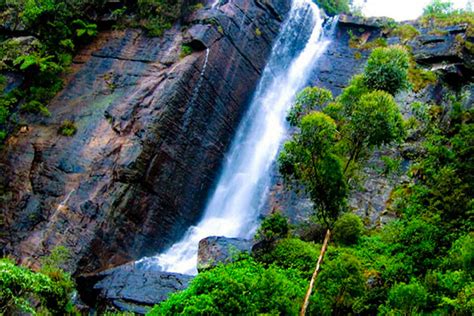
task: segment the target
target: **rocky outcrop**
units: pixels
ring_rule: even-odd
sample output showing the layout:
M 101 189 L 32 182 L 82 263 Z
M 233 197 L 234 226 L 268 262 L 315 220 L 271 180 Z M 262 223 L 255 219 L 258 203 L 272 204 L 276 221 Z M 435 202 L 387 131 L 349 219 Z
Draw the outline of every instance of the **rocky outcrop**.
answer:
M 89 306 L 97 308 L 99 311 L 109 309 L 114 309 L 122 311 L 127 311 L 139 314 L 145 314 L 153 306 L 167 299 L 169 295 L 175 292 L 186 289 L 189 283 L 193 278 L 192 276 L 166 272 L 143 270 L 132 264 L 128 264 L 116 268 L 110 269 L 100 273 L 94 274 L 84 275 L 78 278 L 77 282 L 81 295 L 80 299 Z
M 253 241 L 239 238 L 231 238 L 216 236 L 212 236 L 200 240 L 198 250 L 198 261 L 197 266 L 199 271 L 206 270 L 216 266 L 221 263 L 229 263 L 235 260 L 242 253 L 250 254 L 252 247 Z
M 160 38 L 148 38 L 139 30 L 129 30 L 104 32 L 75 58 L 72 73 L 67 76 L 65 88 L 54 98 L 49 106 L 51 117 L 24 116 L 20 118 L 29 126 L 10 138 L 0 156 L 1 229 L 0 244 L 4 255 L 8 254 L 34 265 L 39 257 L 57 245 L 64 245 L 71 250 L 73 259 L 69 264 L 72 271 L 89 272 L 114 266 L 160 251 L 180 237 L 187 227 L 198 219 L 209 190 L 218 172 L 225 151 L 261 73 L 282 19 L 288 11 L 290 1 L 236 0 L 223 3 L 217 10 L 203 9 L 195 12 Z M 78 129 L 76 135 L 69 137 L 58 135 L 58 129 L 64 120 L 72 120 Z M 189 44 L 194 50 L 191 55 L 180 58 L 182 44 Z

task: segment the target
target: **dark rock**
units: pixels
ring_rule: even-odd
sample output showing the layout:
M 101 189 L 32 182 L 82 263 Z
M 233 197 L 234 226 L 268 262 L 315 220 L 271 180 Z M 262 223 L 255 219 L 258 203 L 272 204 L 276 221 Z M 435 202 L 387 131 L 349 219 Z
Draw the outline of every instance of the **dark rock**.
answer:
M 159 38 L 151 38 L 136 30 L 101 32 L 96 40 L 75 57 L 72 72 L 66 79 L 65 87 L 49 104 L 50 118 L 26 115 L 19 118 L 28 122 L 27 132 L 12 135 L 0 155 L 0 185 L 5 193 L 0 206 L 2 221 L 0 240 L 2 251 L 35 266 L 38 258 L 58 244 L 70 248 L 74 259 L 69 268 L 77 273 L 92 272 L 124 263 L 160 252 L 181 237 L 186 228 L 199 219 L 209 191 L 219 171 L 223 157 L 260 76 L 290 1 L 266 1 L 237 0 L 224 3 L 216 10 L 205 9 L 195 12 L 181 24 L 176 25 Z M 209 49 L 197 51 L 183 58 L 179 57 L 181 48 L 188 38 Z M 65 119 L 73 120 L 78 129 L 74 137 L 63 137 L 56 132 Z M 254 35 L 257 27 L 262 35 Z M 189 28 L 187 34 L 180 30 Z
M 372 28 L 379 29 L 387 26 L 391 21 L 393 24 L 393 19 L 385 17 L 366 17 L 349 15 L 345 14 L 341 14 L 339 17 L 339 23 L 355 28 Z
M 238 238 L 232 238 L 211 236 L 200 240 L 198 251 L 198 262 L 197 266 L 199 271 L 210 269 L 220 263 L 230 263 L 241 253 L 250 253 L 253 244 L 251 240 L 249 240 Z
M 100 273 L 80 276 L 77 280 L 78 288 L 81 295 L 81 300 L 90 306 L 97 306 L 101 311 L 110 308 L 142 314 L 144 314 L 153 306 L 167 299 L 172 293 L 186 289 L 193 276 L 185 275 L 174 273 L 144 270 L 136 267 L 132 264 L 128 264 L 116 268 L 110 269 Z

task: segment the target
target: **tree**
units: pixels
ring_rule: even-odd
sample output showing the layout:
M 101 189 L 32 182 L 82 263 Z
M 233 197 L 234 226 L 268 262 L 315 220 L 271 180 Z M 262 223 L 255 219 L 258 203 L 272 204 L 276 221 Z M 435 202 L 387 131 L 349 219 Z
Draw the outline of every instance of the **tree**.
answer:
M 335 223 L 334 228 L 334 239 L 340 243 L 348 245 L 356 243 L 359 239 L 364 229 L 363 224 L 359 216 L 351 213 L 346 213 L 339 217 Z
M 310 112 L 315 110 L 322 111 L 323 107 L 329 102 L 333 100 L 332 92 L 324 88 L 314 87 L 306 87 L 301 91 L 297 94 L 296 98 L 295 103 L 287 116 L 287 120 L 291 126 L 297 126 L 302 117 Z
M 316 216 L 323 221 L 326 227 L 330 228 L 340 213 L 344 210 L 346 203 L 347 188 L 345 180 L 343 176 L 341 159 L 334 152 L 334 147 L 336 140 L 337 131 L 335 121 L 325 114 L 318 112 L 314 112 L 304 116 L 298 124 L 299 130 L 292 139 L 285 144 L 284 148 L 279 157 L 279 168 L 281 173 L 287 182 L 296 182 L 303 185 L 306 192 L 312 201 L 316 212 Z
M 357 298 L 362 295 L 365 289 L 365 280 L 363 274 L 362 264 L 355 256 L 345 253 L 336 254 L 335 258 L 331 258 L 332 253 L 328 253 L 329 260 L 327 260 L 316 283 L 317 292 L 314 294 L 313 301 L 311 308 L 311 314 L 320 315 L 344 315 L 353 314 L 352 309 L 352 305 Z
M 282 152 L 279 157 L 280 171 L 284 176 L 286 181 L 295 181 L 303 186 L 312 201 L 317 216 L 325 225 L 327 230 L 323 245 L 304 300 L 300 315 L 304 315 L 307 309 L 313 286 L 317 277 L 330 237 L 330 229 L 341 212 L 345 209 L 347 192 L 346 182 L 342 170 L 342 163 L 340 158 L 334 153 L 337 133 L 336 122 L 326 114 L 319 112 L 311 112 L 303 117 L 297 124 L 299 131 L 294 135 L 292 140 L 286 143 Z
M 351 114 L 346 119 L 346 123 L 343 128 L 343 134 L 349 144 L 348 156 L 344 170 L 345 173 L 351 163 L 358 160 L 364 150 L 370 149 L 396 141 L 401 141 L 405 134 L 402 117 L 398 107 L 391 95 L 383 91 L 376 91 L 363 94 L 358 102 L 352 106 L 351 111 L 345 110 Z
M 406 89 L 410 87 L 408 78 L 409 60 L 408 52 L 401 46 L 392 46 L 390 47 L 381 47 L 373 50 L 367 62 L 364 72 L 364 82 L 366 86 L 372 90 L 382 90 L 394 95 L 398 92 Z
M 412 315 L 421 310 L 425 306 L 427 302 L 427 298 L 428 294 L 425 288 L 416 280 L 412 280 L 409 284 L 401 283 L 394 286 L 390 291 L 388 295 L 388 305 L 391 309 L 391 311 L 395 311 L 400 312 L 404 315 Z M 384 307 L 381 307 L 382 311 L 383 311 Z
M 275 212 L 264 219 L 261 224 L 256 234 L 256 238 L 259 240 L 271 242 L 275 241 L 275 240 L 287 237 L 289 229 L 288 219 L 278 212 Z
M 440 17 L 441 17 L 445 16 L 449 14 L 454 10 L 452 1 L 432 0 L 431 3 L 426 6 L 423 10 L 423 16 L 431 18 Z

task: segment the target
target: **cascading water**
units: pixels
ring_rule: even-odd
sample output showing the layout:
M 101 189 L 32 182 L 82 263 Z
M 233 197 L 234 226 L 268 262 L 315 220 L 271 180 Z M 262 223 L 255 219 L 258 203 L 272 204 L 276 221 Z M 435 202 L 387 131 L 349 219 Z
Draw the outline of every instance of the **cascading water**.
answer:
M 142 259 L 138 263 L 147 267 L 165 271 L 192 274 L 196 273 L 198 241 L 208 236 L 242 237 L 247 238 L 251 237 L 255 231 L 260 207 L 265 198 L 265 194 L 268 189 L 270 169 L 287 131 L 285 119 L 288 110 L 297 92 L 304 87 L 319 57 L 324 51 L 329 43 L 329 37 L 324 35 L 323 24 L 319 9 L 311 0 L 294 0 L 288 17 L 274 46 L 268 63 L 265 69 L 247 113 L 239 127 L 228 155 L 220 178 L 204 212 L 204 216 L 198 224 L 189 228 L 182 240 L 160 255 Z

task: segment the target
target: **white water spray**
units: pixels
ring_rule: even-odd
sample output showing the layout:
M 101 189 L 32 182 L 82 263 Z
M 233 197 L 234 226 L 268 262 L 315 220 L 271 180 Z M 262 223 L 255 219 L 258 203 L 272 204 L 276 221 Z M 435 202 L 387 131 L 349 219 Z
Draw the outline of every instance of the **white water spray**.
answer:
M 215 190 L 211 196 L 201 221 L 195 226 L 190 227 L 181 241 L 175 244 L 165 252 L 157 256 L 143 259 L 137 263 L 149 268 L 157 268 L 164 271 L 192 274 L 196 273 L 198 241 L 209 236 L 243 237 L 250 238 L 255 232 L 259 210 L 269 186 L 270 169 L 287 131 L 285 118 L 297 92 L 307 84 L 308 78 L 318 59 L 329 43 L 328 37 L 323 34 L 323 23 L 318 7 L 310 0 L 294 0 L 288 17 L 277 40 L 247 113 L 239 127 L 231 147 Z

